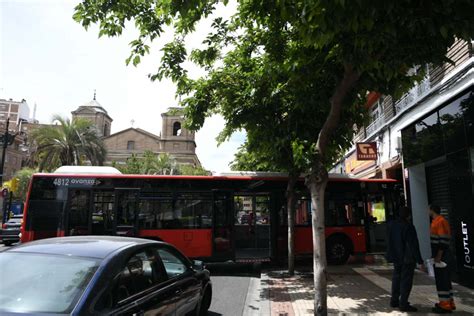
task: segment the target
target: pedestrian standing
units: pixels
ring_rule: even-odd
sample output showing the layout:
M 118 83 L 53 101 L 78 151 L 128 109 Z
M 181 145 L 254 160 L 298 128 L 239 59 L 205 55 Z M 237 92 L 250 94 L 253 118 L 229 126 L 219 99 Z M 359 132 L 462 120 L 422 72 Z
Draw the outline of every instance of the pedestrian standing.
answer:
M 448 222 L 440 213 L 440 207 L 436 205 L 430 205 L 429 208 L 430 217 L 432 218 L 430 233 L 431 248 L 434 261 L 435 280 L 439 302 L 433 307 L 432 311 L 436 313 L 450 313 L 456 309 L 454 302 L 451 280 L 449 263 L 451 262 L 451 256 L 449 248 L 450 245 L 451 233 L 450 227 Z
M 390 307 L 397 307 L 404 312 L 416 312 L 417 308 L 411 305 L 408 300 L 413 284 L 414 271 L 417 263 L 422 266 L 423 262 L 419 248 L 419 244 L 415 227 L 410 222 L 411 210 L 407 207 L 402 207 L 399 212 L 399 218 L 390 222 L 388 229 L 388 238 L 387 261 L 393 262 L 394 268 L 392 278 L 392 289 Z

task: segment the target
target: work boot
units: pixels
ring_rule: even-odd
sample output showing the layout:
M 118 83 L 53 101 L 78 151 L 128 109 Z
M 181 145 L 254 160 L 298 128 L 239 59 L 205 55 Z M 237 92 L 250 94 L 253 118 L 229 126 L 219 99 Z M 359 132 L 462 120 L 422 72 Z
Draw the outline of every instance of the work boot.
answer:
M 453 299 L 451 299 L 450 302 L 451 311 L 452 309 L 453 311 L 456 310 L 456 306 Z
M 400 306 L 399 310 L 403 312 L 417 312 L 418 310 L 417 308 L 411 305 L 408 305 L 404 306 Z
M 434 313 L 441 314 L 451 313 L 452 312 L 449 300 L 444 302 L 437 303 L 436 302 L 435 307 L 432 308 L 432 312 Z

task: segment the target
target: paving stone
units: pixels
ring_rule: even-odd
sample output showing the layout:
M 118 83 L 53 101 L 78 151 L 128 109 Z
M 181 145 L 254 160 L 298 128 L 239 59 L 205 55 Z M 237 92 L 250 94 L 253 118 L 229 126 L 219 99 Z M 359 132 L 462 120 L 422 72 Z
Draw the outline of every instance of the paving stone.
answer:
M 327 288 L 328 298 L 328 315 L 410 315 L 389 307 L 391 284 L 391 266 L 386 264 L 370 265 L 348 265 L 328 268 Z M 273 271 L 263 274 L 262 279 L 266 284 L 271 302 L 271 315 L 279 316 L 284 315 L 292 316 L 313 315 L 313 305 L 314 291 L 312 274 L 306 270 L 291 277 L 285 275 L 284 271 Z M 419 312 L 411 315 L 432 315 L 431 308 L 437 300 L 434 280 L 424 273 L 416 271 L 414 283 L 409 302 L 419 308 Z M 474 315 L 474 294 L 473 290 L 454 284 L 457 309 L 455 315 Z M 261 286 L 261 291 L 265 291 L 265 286 Z

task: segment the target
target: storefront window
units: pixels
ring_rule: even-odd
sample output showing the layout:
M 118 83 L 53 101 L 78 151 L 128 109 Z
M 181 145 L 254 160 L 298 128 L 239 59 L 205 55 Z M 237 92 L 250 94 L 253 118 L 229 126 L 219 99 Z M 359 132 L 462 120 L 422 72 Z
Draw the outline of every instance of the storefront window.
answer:
M 463 112 L 465 125 L 468 144 L 471 146 L 474 146 L 474 92 L 471 92 L 468 98 L 467 98 L 461 102 L 460 106 Z
M 442 134 L 438 118 L 438 113 L 434 113 L 429 116 L 423 120 L 416 124 L 417 139 L 419 140 L 419 145 L 418 149 L 421 153 L 421 157 L 423 161 L 428 161 L 438 157 L 444 153 L 444 147 Z
M 416 165 L 422 163 L 421 155 L 421 151 L 417 150 L 418 146 L 417 135 L 415 125 L 413 124 L 402 131 L 402 136 L 403 152 L 404 162 L 406 166 L 411 166 Z
M 463 112 L 461 106 L 461 102 L 462 101 L 458 100 L 454 102 L 443 108 L 439 111 L 439 115 L 440 123 L 442 128 L 445 150 L 446 148 L 446 153 L 454 152 L 458 150 L 466 147 L 466 137 L 465 133 L 464 126 Z

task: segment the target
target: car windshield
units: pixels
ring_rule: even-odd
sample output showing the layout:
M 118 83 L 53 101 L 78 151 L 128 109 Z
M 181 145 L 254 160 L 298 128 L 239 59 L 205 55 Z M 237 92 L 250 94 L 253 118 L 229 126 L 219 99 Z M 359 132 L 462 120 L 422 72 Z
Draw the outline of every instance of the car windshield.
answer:
M 0 253 L 0 314 L 4 312 L 45 313 L 67 313 L 71 312 L 96 270 L 99 264 L 95 259 L 42 254 L 20 253 L 9 252 L 11 253 Z

